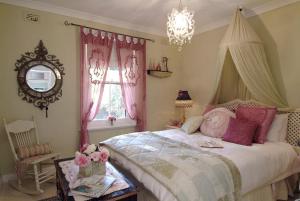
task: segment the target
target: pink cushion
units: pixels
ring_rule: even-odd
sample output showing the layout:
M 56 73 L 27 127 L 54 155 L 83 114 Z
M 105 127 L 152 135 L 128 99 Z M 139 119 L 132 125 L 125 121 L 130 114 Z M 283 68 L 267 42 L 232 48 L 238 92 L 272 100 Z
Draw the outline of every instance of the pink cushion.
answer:
M 223 137 L 224 142 L 225 141 L 234 143 L 248 146 L 252 145 L 253 138 L 258 125 L 255 122 L 243 119 L 239 119 L 231 118 L 229 122 L 229 124 L 228 128 Z
M 277 110 L 276 108 L 257 107 L 253 107 L 239 106 L 236 112 L 236 115 L 238 119 L 245 119 L 256 122 L 258 125 L 258 127 L 255 134 L 254 141 L 255 143 L 259 143 L 262 144 L 266 141 L 267 134 L 269 129 L 276 114 Z
M 232 112 L 224 108 L 216 108 L 208 112 L 203 116 L 204 118 L 200 128 L 202 134 L 212 137 L 219 138 L 221 138 L 224 134 L 225 133 L 228 126 L 229 121 L 231 117 L 235 118 L 235 114 Z

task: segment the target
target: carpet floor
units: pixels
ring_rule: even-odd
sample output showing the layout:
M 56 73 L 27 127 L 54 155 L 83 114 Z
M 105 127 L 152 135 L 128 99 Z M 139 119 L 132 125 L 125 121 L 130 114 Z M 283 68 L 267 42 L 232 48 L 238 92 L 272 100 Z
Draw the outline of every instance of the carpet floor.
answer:
M 38 201 L 61 201 L 57 196 L 53 196 L 55 197 L 52 197 L 40 200 Z

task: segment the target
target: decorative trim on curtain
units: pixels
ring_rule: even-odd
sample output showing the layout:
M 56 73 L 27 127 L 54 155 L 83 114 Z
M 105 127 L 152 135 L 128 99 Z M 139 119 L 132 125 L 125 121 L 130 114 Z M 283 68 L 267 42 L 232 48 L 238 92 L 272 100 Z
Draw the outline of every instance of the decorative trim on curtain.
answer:
M 85 144 L 89 143 L 89 139 L 87 127 L 88 123 L 93 120 L 98 112 L 100 106 L 103 93 L 104 85 L 106 78 L 108 66 L 110 59 L 114 37 L 114 35 L 110 33 L 94 30 L 88 28 L 80 27 L 80 118 L 81 122 L 80 141 L 80 148 Z
M 140 39 L 119 35 L 116 38 L 116 46 L 118 61 L 122 93 L 123 98 L 127 113 L 130 118 L 137 121 L 137 125 L 136 130 L 141 131 L 145 130 L 146 124 L 146 40 Z

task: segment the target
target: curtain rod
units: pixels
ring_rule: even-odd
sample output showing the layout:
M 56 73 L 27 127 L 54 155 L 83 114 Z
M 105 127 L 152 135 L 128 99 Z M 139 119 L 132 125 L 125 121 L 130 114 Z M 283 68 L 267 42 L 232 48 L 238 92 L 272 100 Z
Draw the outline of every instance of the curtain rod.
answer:
M 147 38 L 138 37 L 134 36 L 121 33 L 109 31 L 104 30 L 97 28 L 86 26 L 85 26 L 78 24 L 73 23 L 66 20 L 65 23 L 64 21 L 65 26 L 72 26 L 83 27 L 92 29 L 102 31 L 116 34 L 121 35 L 127 36 L 140 39 L 144 39 L 144 40 L 153 42 L 154 44 L 155 40 Z

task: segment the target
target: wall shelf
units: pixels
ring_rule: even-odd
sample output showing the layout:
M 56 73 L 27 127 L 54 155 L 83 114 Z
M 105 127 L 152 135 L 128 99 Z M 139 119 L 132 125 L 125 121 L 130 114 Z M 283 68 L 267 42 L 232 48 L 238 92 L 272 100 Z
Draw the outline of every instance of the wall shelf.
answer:
M 152 70 L 151 70 L 147 70 L 147 74 L 151 76 L 159 78 L 163 78 L 170 77 L 173 72 L 169 71 Z

